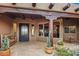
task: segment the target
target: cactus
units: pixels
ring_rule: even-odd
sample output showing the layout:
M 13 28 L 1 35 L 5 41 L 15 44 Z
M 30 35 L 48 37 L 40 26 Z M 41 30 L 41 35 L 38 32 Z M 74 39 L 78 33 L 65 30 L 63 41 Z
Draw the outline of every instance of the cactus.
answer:
M 51 47 L 53 43 L 52 44 L 51 33 L 49 33 L 49 36 L 47 40 L 47 45 L 48 43 L 47 47 Z
M 9 48 L 9 38 L 8 37 L 4 37 L 2 41 L 2 49 L 4 49 L 4 50 Z

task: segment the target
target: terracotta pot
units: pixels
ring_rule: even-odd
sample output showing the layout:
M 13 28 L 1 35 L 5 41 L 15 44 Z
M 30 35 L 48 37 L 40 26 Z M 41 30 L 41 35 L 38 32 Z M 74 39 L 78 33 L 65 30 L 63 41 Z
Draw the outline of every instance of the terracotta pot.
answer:
M 10 56 L 10 49 L 8 49 L 6 50 L 0 51 L 0 56 Z
M 53 50 L 53 47 L 46 47 L 45 50 L 46 53 L 51 54 L 52 54 Z

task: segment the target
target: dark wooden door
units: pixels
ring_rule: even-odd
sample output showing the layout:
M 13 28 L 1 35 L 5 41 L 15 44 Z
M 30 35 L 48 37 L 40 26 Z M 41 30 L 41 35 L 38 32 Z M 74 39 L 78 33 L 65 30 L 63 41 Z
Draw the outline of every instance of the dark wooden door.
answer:
M 20 25 L 19 23 L 19 41 L 23 42 L 28 41 L 29 41 L 29 26 L 30 25 L 21 23 Z

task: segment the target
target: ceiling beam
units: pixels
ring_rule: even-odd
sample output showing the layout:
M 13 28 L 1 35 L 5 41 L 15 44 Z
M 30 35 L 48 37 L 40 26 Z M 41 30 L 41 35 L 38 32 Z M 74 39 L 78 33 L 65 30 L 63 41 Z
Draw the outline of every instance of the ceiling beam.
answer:
M 22 7 L 18 7 L 6 6 L 0 5 L 0 7 L 11 8 L 18 9 L 31 10 L 42 11 L 46 12 L 50 12 L 63 13 L 70 14 L 79 15 L 79 13 L 73 12 L 67 12 L 61 11 L 49 10 L 38 9 L 26 8 Z
M 12 5 L 16 5 L 16 3 L 12 3 Z
M 67 5 L 63 7 L 63 9 L 64 11 L 68 9 L 68 8 L 72 5 L 68 3 Z
M 36 3 L 32 3 L 32 7 L 36 7 Z
M 37 19 L 41 19 L 46 17 L 38 14 L 28 14 L 24 13 L 26 14 L 22 13 L 10 12 L 5 12 L 4 14 L 8 16 L 8 17 L 12 19 L 20 18 L 24 19 L 26 18 Z
M 78 12 L 79 10 L 79 8 L 77 8 L 76 7 L 75 12 Z
M 51 2 L 48 8 L 51 9 L 53 9 L 51 8 L 55 5 L 52 3 Z

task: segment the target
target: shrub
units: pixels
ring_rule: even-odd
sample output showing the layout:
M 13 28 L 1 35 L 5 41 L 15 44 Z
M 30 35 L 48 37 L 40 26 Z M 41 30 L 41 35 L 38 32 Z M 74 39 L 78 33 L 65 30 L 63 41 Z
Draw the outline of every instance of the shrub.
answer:
M 61 40 L 60 39 L 57 43 L 57 45 L 63 45 L 63 41 Z
M 74 53 L 72 51 L 68 49 L 62 48 L 56 48 L 56 55 L 61 56 L 73 56 Z

